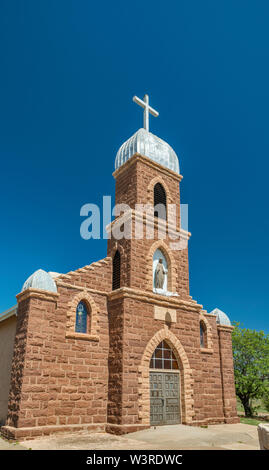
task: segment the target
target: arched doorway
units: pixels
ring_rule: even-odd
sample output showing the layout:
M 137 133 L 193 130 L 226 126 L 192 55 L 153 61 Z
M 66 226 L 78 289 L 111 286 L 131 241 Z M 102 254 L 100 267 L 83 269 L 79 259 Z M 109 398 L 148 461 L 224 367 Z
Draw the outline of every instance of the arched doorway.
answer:
M 173 350 L 167 341 L 163 340 L 158 345 L 152 355 L 150 362 L 150 425 L 162 425 L 177 424 L 181 422 L 180 411 L 180 378 L 179 365 Z

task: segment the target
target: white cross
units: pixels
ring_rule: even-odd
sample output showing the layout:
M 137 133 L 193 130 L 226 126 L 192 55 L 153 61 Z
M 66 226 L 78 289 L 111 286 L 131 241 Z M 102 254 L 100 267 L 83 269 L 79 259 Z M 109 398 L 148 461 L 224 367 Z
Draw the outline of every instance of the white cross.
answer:
M 149 130 L 149 114 L 150 112 L 153 116 L 158 117 L 159 115 L 159 113 L 150 106 L 149 105 L 149 96 L 146 94 L 143 99 L 144 99 L 144 101 L 142 100 L 136 96 L 133 97 L 133 101 L 139 105 L 143 108 L 144 108 L 144 130 L 145 128 L 148 132 Z

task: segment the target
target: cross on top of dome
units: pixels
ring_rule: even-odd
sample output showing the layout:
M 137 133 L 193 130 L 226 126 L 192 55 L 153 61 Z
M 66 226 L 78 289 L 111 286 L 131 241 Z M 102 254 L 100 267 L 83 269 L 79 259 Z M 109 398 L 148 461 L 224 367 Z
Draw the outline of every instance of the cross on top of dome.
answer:
M 154 117 L 158 117 L 159 115 L 159 113 L 149 105 L 149 96 L 146 94 L 145 93 L 143 100 L 142 100 L 136 96 L 133 97 L 133 101 L 143 108 L 144 110 L 144 129 L 148 131 L 149 131 L 149 113 L 151 113 Z
M 116 156 L 115 165 L 116 170 L 120 167 L 136 153 L 147 157 L 178 174 L 180 174 L 178 157 L 175 152 L 169 144 L 155 135 L 149 132 L 149 113 L 158 118 L 159 113 L 149 105 L 149 98 L 147 93 L 142 100 L 136 96 L 133 97 L 133 101 L 143 108 L 144 112 L 144 127 L 140 129 L 125 142 L 121 146 L 118 151 Z

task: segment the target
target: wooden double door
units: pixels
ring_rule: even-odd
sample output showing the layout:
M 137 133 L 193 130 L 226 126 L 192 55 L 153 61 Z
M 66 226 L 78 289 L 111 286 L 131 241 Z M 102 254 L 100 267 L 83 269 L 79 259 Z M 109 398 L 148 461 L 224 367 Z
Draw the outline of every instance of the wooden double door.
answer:
M 176 424 L 180 423 L 180 377 L 179 372 L 172 372 L 166 371 L 160 372 L 154 371 L 150 371 L 150 425 L 163 425 Z

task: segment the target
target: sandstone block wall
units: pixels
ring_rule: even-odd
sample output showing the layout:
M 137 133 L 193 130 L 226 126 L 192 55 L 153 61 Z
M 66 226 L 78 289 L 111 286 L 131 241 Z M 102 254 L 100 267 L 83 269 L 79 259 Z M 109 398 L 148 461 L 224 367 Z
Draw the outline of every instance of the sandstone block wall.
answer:
M 96 266 L 96 278 L 92 269 L 76 272 L 58 280 L 58 294 L 30 289 L 18 295 L 18 318 L 13 359 L 7 428 L 3 430 L 4 434 L 10 437 L 21 435 L 32 436 L 49 433 L 49 429 L 68 429 L 72 426 L 93 426 L 100 425 L 103 430 L 107 420 L 108 362 L 109 339 L 108 330 L 107 299 L 105 291 L 87 290 L 87 285 L 105 288 L 111 285 L 111 262 L 107 261 Z M 86 335 L 75 333 L 75 323 L 68 327 L 69 315 L 73 298 L 77 296 L 91 298 L 96 322 L 94 336 L 90 332 Z M 12 428 L 29 428 L 18 434 Z M 74 335 L 70 334 L 72 328 Z
M 172 347 L 179 363 L 180 377 L 181 418 L 183 423 L 195 425 L 224 422 L 237 422 L 231 338 L 231 328 L 218 326 L 215 317 L 206 313 L 189 295 L 188 249 L 172 250 L 166 222 L 162 222 L 162 240 L 158 239 L 158 219 L 152 219 L 153 239 L 108 239 L 108 256 L 104 259 L 56 278 L 58 293 L 29 289 L 18 295 L 18 318 L 14 346 L 7 424 L 1 430 L 6 437 L 31 437 L 61 430 L 96 429 L 119 433 L 134 431 L 150 426 L 149 365 L 151 356 L 160 342 L 165 339 Z M 133 210 L 136 203 L 153 203 L 153 188 L 158 181 L 164 186 L 167 196 L 167 203 L 176 203 L 177 211 L 176 220 L 177 230 L 180 224 L 179 185 L 181 177 L 144 157 L 135 154 L 129 161 L 114 173 L 116 181 L 116 203 L 127 203 Z M 168 290 L 179 293 L 177 297 L 167 297 L 152 293 L 152 265 L 154 252 L 158 248 L 164 252 L 168 263 Z M 81 299 L 85 301 L 90 313 L 90 330 L 85 334 L 75 333 L 76 306 Z M 112 260 L 117 249 L 121 254 L 121 288 L 112 292 Z M 200 320 L 206 326 L 206 347 L 200 347 Z M 113 224 L 121 223 L 121 217 L 117 217 Z M 146 223 L 142 217 L 142 227 Z M 166 308 L 170 315 L 166 317 Z
M 223 385 L 220 364 L 220 355 L 218 333 L 215 319 L 209 317 L 206 321 L 210 327 L 210 334 L 211 348 L 200 348 L 200 318 L 198 308 L 194 305 L 169 306 L 176 309 L 177 322 L 168 326 L 164 320 L 158 320 L 154 318 L 154 300 L 148 301 L 139 298 L 139 294 L 137 292 L 137 300 L 132 292 L 115 295 L 109 303 L 110 322 L 115 325 L 121 325 L 114 340 L 120 347 L 114 347 L 113 353 L 115 362 L 120 364 L 121 373 L 117 377 L 121 385 L 122 393 L 121 408 L 121 415 L 117 422 L 124 426 L 130 426 L 136 424 L 149 424 L 149 362 L 154 349 L 160 343 L 153 342 L 154 346 L 144 363 L 143 358 L 145 351 L 152 340 L 160 331 L 165 332 L 159 340 L 167 339 L 176 351 L 180 366 L 181 386 L 181 408 L 182 422 L 190 424 L 203 424 L 224 422 L 223 393 Z M 228 385 L 224 384 L 230 406 L 226 416 L 232 418 L 236 416 L 236 409 L 234 401 L 234 390 L 228 389 Z M 227 370 L 225 374 L 230 374 L 231 365 L 226 364 Z
M 8 407 L 8 401 L 10 384 L 11 370 L 13 354 L 14 344 L 14 340 L 16 328 L 16 315 L 10 317 L 0 323 L 0 426 L 4 424 L 6 420 Z

